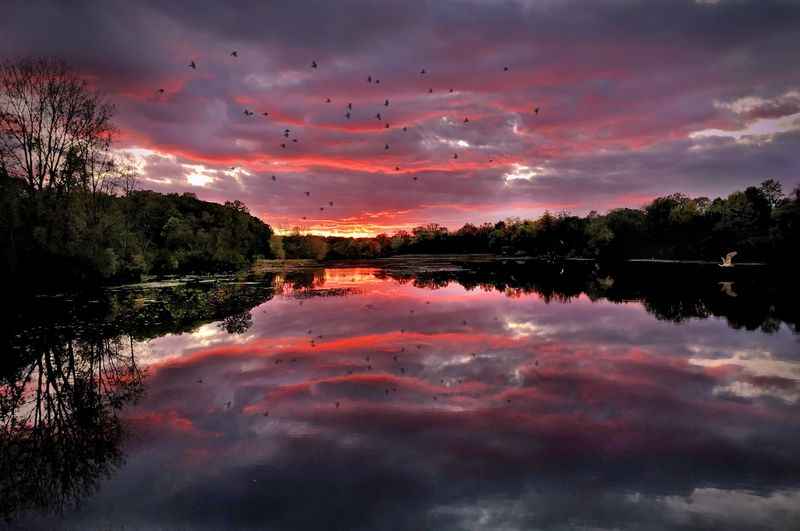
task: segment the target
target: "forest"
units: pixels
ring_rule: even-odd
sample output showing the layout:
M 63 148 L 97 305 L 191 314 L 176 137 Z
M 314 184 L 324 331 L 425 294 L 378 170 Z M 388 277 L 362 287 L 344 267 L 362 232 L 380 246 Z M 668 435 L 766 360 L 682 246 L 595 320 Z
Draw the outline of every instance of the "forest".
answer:
M 286 236 L 273 236 L 271 242 L 272 255 L 289 258 L 334 259 L 372 258 L 404 254 L 444 254 L 485 253 L 536 257 L 551 260 L 566 258 L 590 258 L 605 261 L 618 261 L 631 259 L 718 260 L 729 252 L 736 251 L 738 261 L 789 263 L 797 259 L 800 239 L 800 188 L 786 196 L 779 181 L 768 179 L 758 185 L 734 192 L 724 198 L 692 197 L 679 193 L 657 198 L 641 208 L 616 208 L 602 215 L 594 211 L 585 216 L 575 216 L 565 212 L 554 214 L 546 212 L 537 219 L 511 219 L 479 225 L 467 224 L 455 231 L 436 224 L 425 225 L 391 235 L 382 234 L 372 238 L 323 237 L 296 233 Z
M 132 190 L 122 195 L 108 193 L 92 194 L 83 189 L 43 191 L 28 195 L 22 185 L 0 172 L 0 247 L 3 253 L 2 272 L 4 276 L 51 286 L 138 280 L 145 274 L 164 274 L 239 270 L 256 258 L 268 255 L 271 230 L 263 221 L 249 214 L 245 205 L 237 201 L 220 204 L 201 201 L 192 194 L 162 194 L 150 191 Z

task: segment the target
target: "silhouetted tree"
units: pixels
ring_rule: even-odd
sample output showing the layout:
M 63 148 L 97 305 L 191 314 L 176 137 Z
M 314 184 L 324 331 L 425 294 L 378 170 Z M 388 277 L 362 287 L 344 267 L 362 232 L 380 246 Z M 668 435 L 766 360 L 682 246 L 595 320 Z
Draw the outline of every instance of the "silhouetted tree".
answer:
M 113 107 L 89 87 L 88 83 L 69 70 L 63 62 L 50 59 L 28 59 L 20 61 L 3 63 L 0 67 L 0 155 L 9 177 L 23 179 L 32 193 L 59 188 L 68 189 L 77 185 L 93 189 L 102 187 L 113 129 L 111 123 Z

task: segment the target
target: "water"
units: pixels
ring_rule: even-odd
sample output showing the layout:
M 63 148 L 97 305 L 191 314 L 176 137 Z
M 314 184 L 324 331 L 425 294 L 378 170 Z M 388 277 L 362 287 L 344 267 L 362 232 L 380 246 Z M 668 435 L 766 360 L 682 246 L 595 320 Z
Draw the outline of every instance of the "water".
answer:
M 0 510 L 11 529 L 800 529 L 800 347 L 795 289 L 761 276 L 707 269 L 598 272 L 591 264 L 569 264 L 565 271 L 508 263 L 468 267 L 333 268 L 130 287 L 82 297 L 42 297 L 20 305 L 7 324 L 0 396 L 2 439 Z

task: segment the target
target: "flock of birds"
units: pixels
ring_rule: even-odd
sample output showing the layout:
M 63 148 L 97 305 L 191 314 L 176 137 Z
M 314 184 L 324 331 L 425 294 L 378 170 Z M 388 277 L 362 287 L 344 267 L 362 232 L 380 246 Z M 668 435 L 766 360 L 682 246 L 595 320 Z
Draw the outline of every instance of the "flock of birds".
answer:
M 280 143 L 280 149 L 288 149 L 290 145 L 299 143 L 299 139 L 289 128 L 285 128 L 282 133 L 283 139 Z M 375 115 L 375 119 L 384 123 L 384 129 L 391 129 L 391 123 L 386 120 L 385 112 L 378 111 Z M 343 116 L 345 120 L 350 120 L 353 115 L 353 102 L 347 102 Z M 381 85 L 381 80 L 369 74 L 365 79 L 368 84 Z M 243 108 L 243 116 L 250 118 L 256 116 L 256 112 L 248 108 Z M 309 67 L 314 71 L 321 67 L 316 60 L 312 60 Z M 191 60 L 187 66 L 193 70 L 198 70 L 198 65 L 195 60 Z M 382 107 L 387 110 L 391 104 L 389 98 L 385 98 Z M 540 111 L 540 106 L 532 106 L 531 111 L 534 115 L 538 115 Z M 419 76 L 429 76 L 427 68 L 422 68 L 419 72 Z M 232 50 L 229 55 L 234 58 L 239 58 L 239 50 Z M 260 111 L 260 115 L 266 118 L 270 116 L 270 111 Z M 389 143 L 384 143 L 383 151 L 388 152 L 391 147 Z M 452 160 L 459 160 L 459 154 L 455 151 L 452 155 Z M 323 101 L 327 104 L 334 103 L 330 97 L 326 97 Z M 469 117 L 465 115 L 462 124 L 470 124 Z M 161 95 L 165 94 L 165 88 L 158 88 L 157 93 Z M 510 66 L 503 66 L 503 72 L 510 72 Z M 400 131 L 407 132 L 409 126 L 403 125 Z M 395 165 L 394 170 L 400 173 L 402 167 Z M 415 182 L 419 180 L 417 175 L 412 175 L 411 179 Z M 273 182 L 277 181 L 277 176 L 273 174 L 270 178 Z M 435 91 L 431 86 L 427 92 L 432 95 Z M 455 88 L 449 88 L 447 93 L 454 94 Z M 329 200 L 327 208 L 335 206 L 333 202 Z M 319 206 L 319 212 L 325 211 L 326 206 Z M 306 190 L 305 195 L 310 198 L 310 192 Z M 489 163 L 495 162 L 493 158 L 488 158 Z M 230 171 L 234 171 L 237 167 L 232 167 Z M 306 221 L 307 216 L 301 218 Z

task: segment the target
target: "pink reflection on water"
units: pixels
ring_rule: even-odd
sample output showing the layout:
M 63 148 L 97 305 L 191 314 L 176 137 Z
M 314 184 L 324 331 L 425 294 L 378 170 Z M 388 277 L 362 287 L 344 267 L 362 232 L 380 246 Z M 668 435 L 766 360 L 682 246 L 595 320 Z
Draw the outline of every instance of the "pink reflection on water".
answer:
M 284 289 L 278 297 L 254 309 L 254 326 L 241 337 L 205 327 L 199 335 L 215 339 L 206 346 L 194 334 L 155 340 L 148 346 L 151 353 L 167 348 L 174 352 L 150 363 L 149 399 L 131 416 L 174 425 L 176 417 L 195 426 L 213 425 L 223 433 L 227 452 L 250 438 L 319 437 L 350 445 L 356 439 L 370 451 L 371 438 L 391 437 L 390 445 L 419 443 L 420 433 L 439 433 L 434 441 L 424 440 L 442 457 L 502 458 L 535 469 L 542 458 L 572 459 L 587 453 L 617 458 L 665 453 L 678 457 L 715 452 L 715 448 L 733 452 L 760 428 L 777 422 L 797 427 L 800 417 L 791 402 L 736 398 L 737 381 L 770 389 L 797 389 L 797 379 L 760 381 L 736 364 L 703 365 L 687 354 L 697 351 L 690 333 L 682 334 L 671 324 L 654 321 L 638 304 L 594 303 L 583 297 L 566 304 L 545 304 L 539 297 L 467 289 L 454 283 L 433 291 L 377 278 L 373 269 L 338 269 L 315 273 L 313 287 Z M 358 288 L 357 292 L 338 296 L 313 296 L 332 288 Z M 194 452 L 208 440 L 200 438 L 184 450 Z M 661 335 L 669 341 L 650 341 Z

